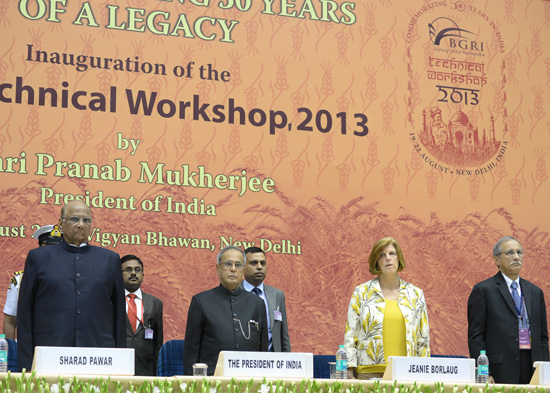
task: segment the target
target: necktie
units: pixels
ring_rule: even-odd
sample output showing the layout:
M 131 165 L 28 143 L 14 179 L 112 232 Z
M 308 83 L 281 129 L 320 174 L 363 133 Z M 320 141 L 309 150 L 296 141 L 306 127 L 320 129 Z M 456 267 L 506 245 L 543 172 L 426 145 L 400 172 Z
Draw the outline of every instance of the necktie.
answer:
M 261 290 L 258 288 L 253 288 L 251 292 L 257 295 L 257 296 L 261 297 Z
M 136 295 L 134 294 L 128 294 L 129 301 L 128 302 L 128 317 L 133 331 L 135 334 L 136 329 L 137 319 L 137 309 L 135 301 Z
M 520 310 L 521 308 L 521 299 L 517 290 L 517 284 L 514 280 L 511 284 L 512 291 L 511 291 L 514 302 L 517 310 Z
M 269 351 L 273 351 L 272 345 L 271 328 L 268 324 L 269 332 L 269 343 L 268 345 Z M 257 295 L 261 299 L 265 302 L 263 298 L 261 298 L 262 291 L 258 288 L 253 288 L 251 292 Z M 269 320 L 268 323 L 269 325 Z M 267 308 L 267 305 L 266 306 Z M 267 312 L 267 309 L 266 310 Z

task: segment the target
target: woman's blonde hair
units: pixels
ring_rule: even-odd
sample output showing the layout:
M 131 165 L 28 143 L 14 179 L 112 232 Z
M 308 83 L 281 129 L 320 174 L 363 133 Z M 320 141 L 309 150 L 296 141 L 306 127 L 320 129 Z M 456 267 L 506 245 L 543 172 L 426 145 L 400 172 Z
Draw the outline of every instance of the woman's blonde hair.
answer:
M 405 262 L 402 251 L 399 245 L 396 240 L 391 237 L 386 237 L 379 240 L 374 244 L 368 259 L 369 265 L 369 270 L 371 274 L 376 275 L 382 273 L 378 267 L 378 261 L 383 250 L 389 245 L 393 245 L 396 249 L 398 261 L 398 272 L 403 270 L 405 267 Z

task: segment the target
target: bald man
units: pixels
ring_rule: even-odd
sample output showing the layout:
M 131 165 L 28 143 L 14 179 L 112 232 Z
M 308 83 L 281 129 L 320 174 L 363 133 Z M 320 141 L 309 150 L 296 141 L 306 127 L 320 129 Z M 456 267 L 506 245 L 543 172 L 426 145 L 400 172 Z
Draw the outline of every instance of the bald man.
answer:
M 124 287 L 119 254 L 87 243 L 91 230 L 92 216 L 90 208 L 82 201 L 73 201 L 62 207 L 59 225 L 63 233 L 63 242 L 52 246 L 38 248 L 30 251 L 27 257 L 18 301 L 18 345 L 19 367 L 31 370 L 35 346 L 102 347 L 126 347 L 126 317 Z

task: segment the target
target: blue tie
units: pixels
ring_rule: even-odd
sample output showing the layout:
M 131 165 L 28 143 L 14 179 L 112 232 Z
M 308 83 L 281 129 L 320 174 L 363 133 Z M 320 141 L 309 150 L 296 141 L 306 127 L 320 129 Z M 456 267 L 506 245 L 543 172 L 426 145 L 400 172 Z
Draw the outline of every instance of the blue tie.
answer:
M 517 290 L 517 284 L 514 280 L 511 284 L 512 291 L 511 291 L 514 302 L 517 310 L 520 310 L 521 308 L 521 299 Z
M 253 288 L 251 292 L 257 295 L 257 296 L 261 297 L 261 290 L 258 288 Z

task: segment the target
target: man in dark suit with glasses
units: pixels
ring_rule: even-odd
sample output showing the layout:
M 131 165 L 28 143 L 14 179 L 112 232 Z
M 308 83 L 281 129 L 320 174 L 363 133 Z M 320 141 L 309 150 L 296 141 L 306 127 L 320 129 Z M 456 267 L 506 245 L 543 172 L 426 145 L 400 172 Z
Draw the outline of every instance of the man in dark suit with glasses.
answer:
M 127 313 L 127 325 L 126 329 L 127 347 L 135 349 L 135 375 L 144 376 L 156 376 L 159 353 L 163 343 L 163 304 L 160 299 L 141 290 L 144 274 L 143 261 L 135 255 L 126 255 L 121 258 L 121 263 L 125 289 Z
M 528 384 L 533 374 L 533 361 L 549 361 L 548 331 L 544 295 L 540 288 L 519 276 L 520 271 L 523 266 L 525 253 L 519 241 L 509 235 L 499 240 L 493 248 L 493 259 L 500 272 L 494 276 L 475 285 L 468 300 L 468 340 L 470 356 L 476 360 L 481 350 L 485 350 L 489 359 L 489 371 L 491 382 L 511 384 Z
M 62 231 L 64 241 L 58 244 L 31 250 L 27 257 L 18 300 L 18 351 L 19 367 L 31 370 L 35 346 L 92 347 L 126 348 L 126 318 L 123 282 L 119 255 L 113 251 L 87 244 L 88 238 L 91 232 L 92 216 L 90 208 L 82 201 L 76 200 L 70 202 L 62 208 L 59 226 Z
M 222 249 L 218 254 L 216 267 L 220 283 L 218 287 L 199 293 L 192 298 L 188 313 L 184 349 L 184 375 L 192 375 L 192 366 L 196 363 L 206 363 L 208 366 L 207 375 L 213 375 L 220 351 L 267 351 L 269 343 L 267 317 L 264 303 L 259 297 L 239 288 L 243 278 L 243 271 L 245 264 L 245 255 L 240 248 L 231 245 Z

